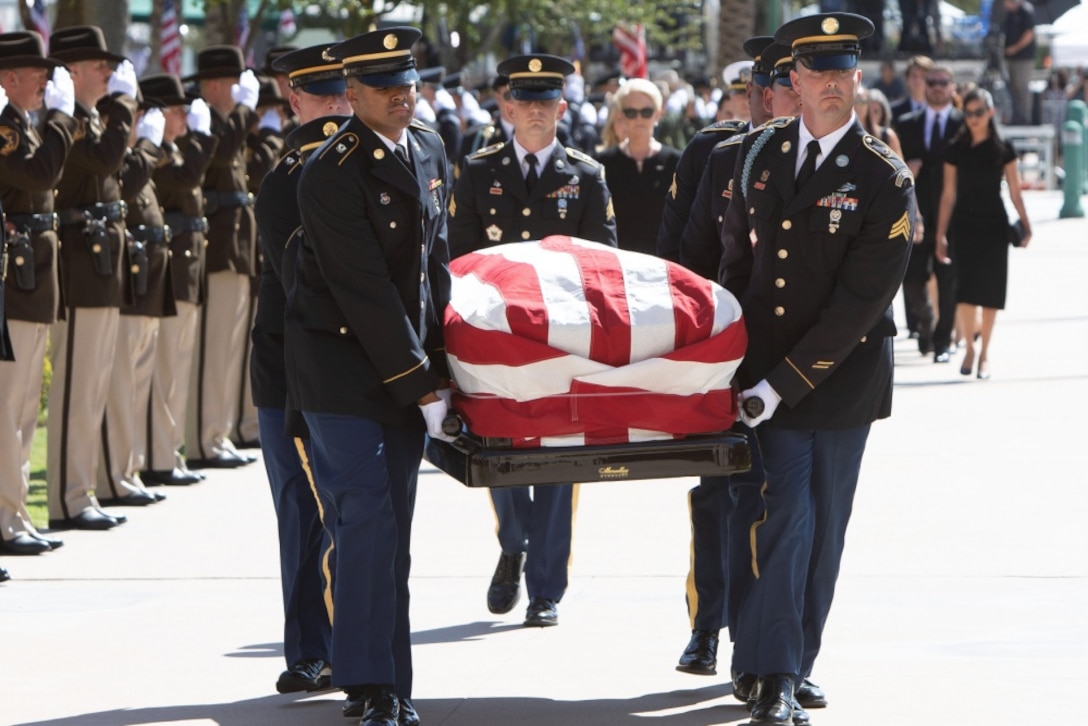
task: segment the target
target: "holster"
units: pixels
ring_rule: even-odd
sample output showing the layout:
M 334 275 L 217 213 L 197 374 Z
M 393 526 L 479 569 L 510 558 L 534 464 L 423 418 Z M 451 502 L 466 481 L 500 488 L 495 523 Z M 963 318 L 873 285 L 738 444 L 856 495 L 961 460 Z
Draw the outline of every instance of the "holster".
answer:
M 146 295 L 148 287 L 149 256 L 146 242 L 135 239 L 130 233 L 126 233 L 133 293 L 137 296 Z
M 16 230 L 9 238 L 6 244 L 9 264 L 12 266 L 15 283 L 19 290 L 31 291 L 36 288 L 34 251 L 28 232 L 21 230 Z
M 96 273 L 103 276 L 112 276 L 113 272 L 112 259 L 109 242 L 108 221 L 104 218 L 93 218 L 88 215 L 82 231 L 89 250 L 91 254 L 94 268 Z

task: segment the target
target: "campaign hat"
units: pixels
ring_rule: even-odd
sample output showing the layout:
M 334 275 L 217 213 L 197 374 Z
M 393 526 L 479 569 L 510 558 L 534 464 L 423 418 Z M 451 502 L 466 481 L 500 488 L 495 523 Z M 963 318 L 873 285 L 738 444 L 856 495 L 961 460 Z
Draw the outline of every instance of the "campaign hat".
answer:
M 187 105 L 191 102 L 185 93 L 181 80 L 177 75 L 168 73 L 147 75 L 139 80 L 139 89 L 147 102 L 160 104 L 164 107 L 168 106 Z
M 407 26 L 397 26 L 361 34 L 331 47 L 326 54 L 329 58 L 343 62 L 343 75 L 371 87 L 384 88 L 411 85 L 420 80 L 411 47 L 423 36 L 419 29 Z
M 272 63 L 272 68 L 275 73 L 286 74 L 291 89 L 299 89 L 310 94 L 322 96 L 345 94 L 346 86 L 343 71 L 343 64 L 337 59 L 329 59 L 327 52 L 333 45 L 326 43 L 298 49 L 278 57 Z
M 206 47 L 198 52 L 196 72 L 182 79 L 184 82 L 193 81 L 208 80 L 218 78 L 238 78 L 247 68 L 241 48 L 231 45 L 217 45 Z
M 273 77 L 258 75 L 258 93 L 257 108 L 261 108 L 273 105 L 281 105 L 290 111 L 290 102 L 282 96 L 278 84 Z
M 523 101 L 556 99 L 561 96 L 566 77 L 574 72 L 574 66 L 570 61 L 557 56 L 545 54 L 533 54 L 512 57 L 504 60 L 498 64 L 497 70 L 499 74 L 509 77 L 508 87 L 513 99 Z
M 23 68 L 42 68 L 51 69 L 63 65 L 58 61 L 45 56 L 42 36 L 35 31 L 16 31 L 0 34 L 0 69 Z
M 275 69 L 274 62 L 279 58 L 298 50 L 298 46 L 292 45 L 282 45 L 278 46 L 274 46 L 267 51 L 265 57 L 263 66 L 260 70 L 261 73 L 268 76 L 273 76 L 284 72 Z
M 49 55 L 64 64 L 92 60 L 104 60 L 114 63 L 119 63 L 127 59 L 123 56 L 109 52 L 103 32 L 100 27 L 92 25 L 63 27 L 52 33 L 49 40 Z
M 875 31 L 875 25 L 867 18 L 857 14 L 836 12 L 815 14 L 798 18 L 783 25 L 775 33 L 775 41 L 790 47 L 795 61 L 814 71 L 855 69 L 861 51 L 860 40 L 869 37 Z

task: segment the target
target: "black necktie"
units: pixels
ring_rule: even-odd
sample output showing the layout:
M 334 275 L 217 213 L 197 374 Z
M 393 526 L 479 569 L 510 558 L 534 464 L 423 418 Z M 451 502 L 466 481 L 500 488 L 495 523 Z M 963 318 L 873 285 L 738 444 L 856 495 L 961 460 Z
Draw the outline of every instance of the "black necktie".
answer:
M 817 158 L 821 152 L 820 145 L 817 140 L 811 140 L 806 147 L 807 151 L 807 155 L 797 176 L 795 190 L 799 192 L 815 173 Z
M 529 193 L 532 193 L 536 183 L 540 179 L 536 167 L 537 163 L 537 159 L 535 155 L 531 153 L 525 155 L 524 159 L 528 166 L 528 172 L 525 178 L 526 187 Z
M 408 157 L 407 149 L 398 143 L 394 148 L 394 154 L 406 167 L 414 176 L 414 169 Z
M 940 129 L 940 115 L 934 113 L 929 135 L 929 150 L 934 151 L 939 149 L 943 141 Z

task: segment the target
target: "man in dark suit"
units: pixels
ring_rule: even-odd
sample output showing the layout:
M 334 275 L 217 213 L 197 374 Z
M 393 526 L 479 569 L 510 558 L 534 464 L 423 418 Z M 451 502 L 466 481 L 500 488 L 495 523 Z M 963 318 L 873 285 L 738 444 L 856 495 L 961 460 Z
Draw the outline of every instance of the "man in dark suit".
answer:
M 947 145 L 963 125 L 963 115 L 952 103 L 955 87 L 952 70 L 944 66 L 936 66 L 926 75 L 926 108 L 901 119 L 899 132 L 904 158 L 915 176 L 918 206 L 923 225 L 923 240 L 914 248 L 903 284 L 905 301 L 918 322 L 919 350 L 924 356 L 932 352 L 936 363 L 945 363 L 950 360 L 956 308 L 954 263 L 939 263 L 935 257 L 936 223 L 944 178 L 944 158 Z M 938 295 L 938 308 L 936 318 L 925 288 L 931 274 L 936 276 Z
M 413 120 L 417 75 L 411 47 L 422 35 L 416 28 L 394 27 L 363 34 L 328 49 L 328 56 L 343 63 L 352 118 L 306 161 L 299 184 L 298 200 L 304 233 L 285 319 L 285 348 L 292 351 L 298 370 L 291 389 L 312 437 L 314 481 L 335 508 L 329 515 L 337 558 L 332 639 L 333 684 L 348 691 L 347 714 L 362 712 L 362 724 L 386 726 L 397 722 L 412 689 L 409 601 L 410 537 L 418 471 L 426 433 L 443 439 L 441 424 L 448 411 L 448 375 L 441 324 L 450 289 L 446 227 L 449 180 L 443 146 L 436 132 Z
M 808 722 L 794 695 L 811 671 L 831 604 L 859 470 L 871 422 L 890 414 L 895 329 L 890 307 L 910 254 L 915 205 L 911 172 L 884 144 L 865 133 L 852 110 L 862 76 L 857 67 L 860 38 L 872 33 L 872 22 L 854 14 L 830 13 L 796 19 L 777 30 L 775 41 L 791 47 L 796 66 L 790 81 L 801 97 L 801 119 L 779 120 L 746 137 L 741 152 L 746 160 L 735 171 L 723 232 L 723 252 L 719 281 L 741 301 L 749 333 L 749 347 L 737 376 L 744 422 L 755 430 L 764 466 L 761 516 L 750 524 L 753 580 L 737 614 L 732 670 L 756 677 L 751 723 L 760 725 Z
M 888 121 L 898 131 L 898 123 L 901 118 L 916 111 L 924 109 L 926 102 L 925 98 L 926 86 L 925 80 L 929 71 L 933 69 L 935 65 L 932 59 L 923 55 L 915 55 L 909 59 L 905 72 L 905 76 L 908 94 L 896 103 L 891 105 L 891 117 Z
M 509 78 L 510 100 L 503 100 L 514 126 L 514 140 L 486 147 L 465 159 L 450 210 L 450 244 L 452 257 L 503 243 L 533 240 L 556 234 L 573 236 L 616 247 L 616 225 L 602 165 L 576 149 L 562 147 L 556 139 L 557 125 L 568 106 L 561 96 L 564 78 L 575 70 L 571 62 L 544 54 L 509 58 L 498 65 L 498 73 Z M 523 567 L 530 601 L 524 623 L 528 626 L 558 625 L 557 605 L 567 588 L 573 512 L 573 483 L 540 486 L 491 489 L 501 554 L 487 597 L 490 612 L 501 614 L 511 611 L 520 597 L 520 582 Z

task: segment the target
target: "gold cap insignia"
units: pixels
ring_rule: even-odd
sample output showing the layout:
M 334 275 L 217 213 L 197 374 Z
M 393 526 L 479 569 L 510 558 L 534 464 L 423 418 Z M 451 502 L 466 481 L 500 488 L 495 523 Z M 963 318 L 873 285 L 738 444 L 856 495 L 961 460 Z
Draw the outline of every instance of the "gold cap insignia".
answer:
M 530 71 L 534 73 L 539 72 L 542 68 L 542 62 L 538 59 L 535 58 L 529 61 L 528 67 Z
M 832 17 L 824 19 L 821 23 L 821 30 L 826 34 L 831 35 L 837 33 L 839 29 L 839 23 L 837 19 Z
M 331 62 L 337 60 L 329 54 L 329 48 L 327 48 L 322 51 L 321 56 L 323 60 Z
M 397 47 L 397 38 L 395 34 L 390 33 L 386 35 L 383 39 L 383 45 L 386 49 L 391 50 Z
M 332 135 L 337 131 L 339 127 L 335 122 L 330 121 L 323 124 L 322 131 L 325 137 L 328 137 Z

